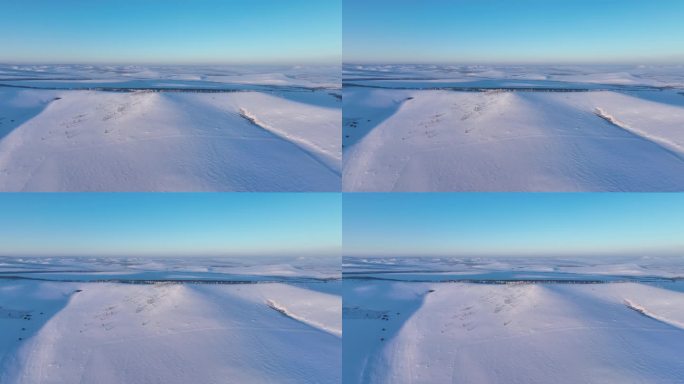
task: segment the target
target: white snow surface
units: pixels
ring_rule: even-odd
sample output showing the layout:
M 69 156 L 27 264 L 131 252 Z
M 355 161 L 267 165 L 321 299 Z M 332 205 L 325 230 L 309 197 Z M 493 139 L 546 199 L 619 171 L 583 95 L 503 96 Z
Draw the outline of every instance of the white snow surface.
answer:
M 107 264 L 104 259 L 75 261 L 52 258 L 35 263 L 32 269 L 25 260 L 3 258 L 3 277 L 16 276 L 0 279 L 0 372 L 1 383 L 147 383 L 154 382 L 177 383 L 199 382 L 206 383 L 265 383 L 333 383 L 341 381 L 341 297 L 338 282 L 295 281 L 284 278 L 281 282 L 233 281 L 228 284 L 200 284 L 202 279 L 181 283 L 163 280 L 164 274 L 157 275 L 158 281 L 147 280 L 136 283 L 88 282 L 86 267 L 97 271 Z M 48 272 L 61 266 L 68 268 L 81 267 L 79 272 L 61 272 L 70 276 L 68 281 L 53 280 Z M 211 265 L 217 262 L 176 261 L 169 264 L 177 269 L 183 265 Z M 110 273 L 118 269 L 124 277 L 131 272 L 121 267 L 126 261 L 111 264 Z M 145 264 L 147 270 L 161 270 L 162 259 Z M 287 311 L 288 317 L 269 306 L 269 302 L 276 302 Z M 300 261 L 315 270 L 328 268 Z
M 309 325 L 342 338 L 341 297 L 338 295 L 331 295 L 322 293 L 315 295 L 303 295 L 299 287 L 284 285 L 278 285 L 276 286 L 268 286 L 269 290 L 265 297 L 266 302 L 270 307 L 279 311 L 285 315 Z
M 67 76 L 56 69 L 33 80 L 36 72 L 12 71 L 0 65 L 0 191 L 339 191 L 341 175 L 340 118 L 339 86 L 334 76 L 300 70 L 289 75 L 290 84 L 272 85 L 263 78 L 284 74 L 258 73 L 261 80 L 253 87 L 246 86 L 254 75 L 247 72 L 241 82 L 228 84 L 204 79 L 200 81 L 177 79 L 168 84 L 173 71 L 144 73 L 87 70 L 88 79 L 79 70 L 68 66 L 78 76 L 64 80 L 48 80 Z M 2 75 L 3 67 L 5 72 L 20 73 L 15 81 Z M 230 72 L 230 76 L 239 77 L 239 72 Z
M 411 283 L 401 282 L 344 280 L 344 383 L 544 383 L 548 382 L 567 383 L 675 383 L 684 375 L 684 366 L 678 352 L 684 340 L 684 331 L 674 325 L 684 320 L 684 293 L 633 283 L 581 284 L 525 284 Z M 640 303 L 648 312 L 647 316 L 626 305 L 625 300 Z
M 684 68 L 634 68 L 613 73 L 607 69 L 582 72 L 575 68 L 562 68 L 570 75 L 550 74 L 563 72 L 557 68 L 500 68 L 498 73 L 489 73 L 482 68 L 412 67 L 388 66 L 383 73 L 376 67 L 347 65 L 345 69 L 343 132 L 343 191 L 682 191 L 684 187 Z M 617 81 L 622 76 L 630 80 Z M 545 76 L 531 75 L 545 72 Z

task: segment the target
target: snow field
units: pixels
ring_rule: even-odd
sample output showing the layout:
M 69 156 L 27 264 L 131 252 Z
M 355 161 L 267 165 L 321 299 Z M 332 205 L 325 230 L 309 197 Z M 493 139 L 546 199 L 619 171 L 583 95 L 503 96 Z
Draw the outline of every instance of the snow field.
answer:
M 333 313 L 340 317 L 340 296 L 279 284 L 199 285 L 159 283 L 150 285 L 89 283 L 40 283 L 24 280 L 17 282 L 3 282 L 0 289 L 4 291 L 18 289 L 27 292 L 20 302 L 7 302 L 8 296 L 2 295 L 2 307 L 52 316 L 23 340 L 3 340 L 2 383 L 62 383 L 66 382 L 133 383 L 163 382 L 172 383 L 203 382 L 212 383 L 235 382 L 265 382 L 306 383 L 339 382 L 341 339 L 329 331 L 337 328 Z M 266 305 L 265 298 L 280 300 L 301 322 L 284 316 Z M 4 317 L 0 318 L 4 329 L 15 328 L 10 338 L 23 334 L 18 325 L 33 321 Z M 48 293 L 59 297 L 59 303 L 46 304 L 43 296 Z M 62 309 L 49 311 L 52 306 L 62 305 Z M 319 304 L 324 311 L 313 310 Z
M 476 284 L 367 282 L 347 280 L 345 284 L 345 327 L 344 356 L 355 354 L 361 356 L 344 366 L 344 383 L 408 383 L 413 382 L 506 383 L 580 382 L 675 383 L 684 373 L 684 366 L 676 353 L 684 339 L 684 332 L 676 326 L 683 318 L 684 294 L 643 284 L 627 283 L 587 284 Z M 414 312 L 407 318 L 386 320 L 381 317 L 347 316 L 355 306 L 356 312 L 375 313 L 398 313 L 411 307 Z M 626 305 L 626 300 L 642 305 L 647 311 L 645 315 Z M 395 298 L 412 291 L 410 304 L 400 304 Z M 388 325 L 392 328 L 393 336 L 387 339 Z M 353 337 L 356 331 L 364 337 Z
M 345 89 L 343 190 L 348 191 L 676 191 L 684 189 L 684 129 L 684 106 L 650 100 L 655 97 L 609 91 L 583 92 L 532 92 L 510 91 L 466 92 L 427 90 L 394 90 L 350 87 Z M 610 122 L 606 115 L 621 123 Z

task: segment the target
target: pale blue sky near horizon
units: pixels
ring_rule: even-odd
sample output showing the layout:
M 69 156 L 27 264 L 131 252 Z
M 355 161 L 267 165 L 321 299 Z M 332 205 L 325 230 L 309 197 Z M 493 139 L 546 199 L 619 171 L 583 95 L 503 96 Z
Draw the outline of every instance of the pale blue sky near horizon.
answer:
M 684 194 L 652 193 L 394 193 L 388 194 L 355 193 L 343 195 L 343 255 L 368 257 L 429 256 L 481 257 L 492 256 L 652 256 L 684 256 Z
M 343 62 L 348 63 L 444 63 L 505 64 L 509 63 L 558 64 L 684 64 L 684 0 L 459 0 L 343 0 Z
M 557 63 L 684 64 L 684 2 L 677 0 L 420 0 L 193 0 L 95 0 L 30 0 L 22 1 L 0 0 L 3 18 L 0 27 L 0 63 L 172 64 L 339 64 L 341 60 L 356 63 Z
M 339 64 L 341 57 L 341 0 L 312 1 L 308 0 L 143 0 L 59 0 L 26 0 L 20 1 L 0 0 L 0 62 L 10 63 L 93 64 Z
M 338 257 L 341 249 L 341 196 L 331 193 L 52 193 L 1 193 L 0 198 L 0 256 L 120 256 L 124 257 L 153 256 L 191 257 L 196 256 L 307 256 Z

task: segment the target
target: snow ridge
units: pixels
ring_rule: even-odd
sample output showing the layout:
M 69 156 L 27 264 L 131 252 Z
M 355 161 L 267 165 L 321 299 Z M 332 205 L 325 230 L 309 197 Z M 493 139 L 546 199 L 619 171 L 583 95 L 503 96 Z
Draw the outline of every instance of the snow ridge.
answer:
M 271 299 L 266 299 L 266 305 L 278 312 L 290 318 L 336 336 L 338 337 L 342 337 L 342 330 L 340 329 L 333 328 L 327 325 L 300 315 L 296 314 L 292 312 L 286 307 L 282 305 Z
M 616 126 L 636 135 L 662 146 L 667 150 L 675 152 L 675 155 L 681 156 L 681 153 L 684 152 L 684 147 L 670 140 L 657 136 L 655 136 L 644 131 L 634 128 L 610 114 L 598 106 L 593 112 L 599 117 Z
M 624 129 L 629 130 L 630 128 L 629 126 L 608 113 L 598 106 L 595 110 L 595 114 L 599 117 L 605 120 L 614 125 Z
M 300 149 L 314 160 L 336 175 L 341 175 L 340 171 L 336 169 L 335 165 L 328 159 L 325 157 L 334 157 L 323 148 L 312 142 L 299 137 L 294 136 L 274 127 L 266 122 L 261 120 L 255 115 L 243 108 L 239 108 L 239 115 L 254 125 L 270 133 L 291 143 Z
M 653 319 L 660 322 L 673 326 L 677 328 L 684 329 L 684 323 L 660 315 L 656 313 L 652 312 L 643 306 L 628 299 L 625 299 L 624 302 L 625 306 L 645 316 Z

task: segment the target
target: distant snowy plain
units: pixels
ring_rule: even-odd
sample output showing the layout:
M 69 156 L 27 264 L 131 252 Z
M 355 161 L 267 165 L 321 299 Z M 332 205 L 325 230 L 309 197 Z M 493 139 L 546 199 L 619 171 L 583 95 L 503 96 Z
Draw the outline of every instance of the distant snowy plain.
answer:
M 343 68 L 343 191 L 684 191 L 684 66 L 659 67 L 655 66 L 509 66 L 361 65 L 345 64 Z
M 684 339 L 684 263 L 676 258 L 534 258 L 349 258 L 344 259 L 343 305 L 343 383 L 677 383 L 684 377 L 684 365 L 680 352 Z
M 235 383 L 335 383 L 341 381 L 341 287 L 339 261 L 313 258 L 223 259 L 23 258 L 0 257 L 0 382 L 5 383 Z
M 55 65 L 0 65 L 0 191 L 339 191 L 341 179 L 341 91 L 339 67 L 166 67 Z

